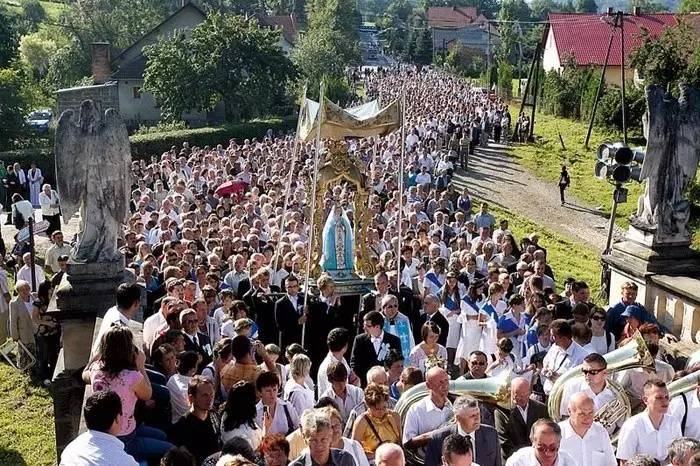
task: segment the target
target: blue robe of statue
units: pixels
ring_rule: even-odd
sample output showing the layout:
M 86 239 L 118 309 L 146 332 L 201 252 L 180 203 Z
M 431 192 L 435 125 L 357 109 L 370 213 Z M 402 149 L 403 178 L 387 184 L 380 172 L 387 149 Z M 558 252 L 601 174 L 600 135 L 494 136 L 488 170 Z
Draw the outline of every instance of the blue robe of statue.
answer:
M 330 213 L 326 222 L 322 233 L 323 245 L 323 252 L 320 263 L 323 270 L 354 270 L 353 235 L 352 227 L 348 218 L 344 211 L 340 208 L 336 207 Z

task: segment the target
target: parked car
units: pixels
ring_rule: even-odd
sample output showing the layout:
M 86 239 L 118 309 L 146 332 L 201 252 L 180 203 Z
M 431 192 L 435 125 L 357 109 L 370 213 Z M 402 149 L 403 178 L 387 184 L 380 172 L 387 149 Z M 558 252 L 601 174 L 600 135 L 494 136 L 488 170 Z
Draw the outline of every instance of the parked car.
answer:
M 49 125 L 53 116 L 51 109 L 41 109 L 33 111 L 29 114 L 26 120 L 29 127 L 41 134 L 47 133 L 49 129 Z

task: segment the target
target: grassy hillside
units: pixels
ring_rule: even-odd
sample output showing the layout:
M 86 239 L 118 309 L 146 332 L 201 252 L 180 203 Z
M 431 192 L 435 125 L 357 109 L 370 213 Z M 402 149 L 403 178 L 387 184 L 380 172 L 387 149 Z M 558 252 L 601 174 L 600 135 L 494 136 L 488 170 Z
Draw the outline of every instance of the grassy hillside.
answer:
M 587 124 L 580 122 L 551 116 L 538 112 L 535 120 L 535 132 L 538 142 L 531 144 L 514 146 L 512 152 L 519 162 L 540 178 L 555 183 L 558 179 L 562 164 L 567 166 L 571 179 L 570 193 L 587 204 L 609 215 L 612 205 L 613 186 L 609 182 L 598 180 L 594 175 L 596 149 L 602 142 L 618 142 L 622 140 L 621 135 L 603 131 L 597 128 L 593 130 L 588 150 L 583 145 L 587 130 Z M 629 216 L 636 211 L 637 199 L 643 192 L 643 184 L 632 182 L 625 186 L 629 189 L 628 202 L 619 205 L 617 222 L 622 228 L 627 226 Z M 517 116 L 519 108 L 511 107 L 511 114 Z M 564 143 L 565 149 L 562 148 L 559 134 Z
M 47 18 L 52 21 L 56 21 L 59 17 L 62 11 L 67 8 L 66 4 L 57 2 L 43 1 L 40 0 L 39 4 L 40 3 L 43 7 L 47 15 Z M 20 11 L 21 9 L 19 1 L 15 0 L 0 0 L 0 4 L 4 4 L 6 6 L 12 11 Z

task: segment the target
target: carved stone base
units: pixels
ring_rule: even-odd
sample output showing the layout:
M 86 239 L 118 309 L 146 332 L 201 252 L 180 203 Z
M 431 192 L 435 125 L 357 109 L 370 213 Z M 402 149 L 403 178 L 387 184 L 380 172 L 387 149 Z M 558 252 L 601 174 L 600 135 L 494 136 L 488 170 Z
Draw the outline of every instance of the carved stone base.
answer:
M 660 237 L 659 233 L 655 229 L 644 228 L 639 225 L 632 223 L 629 227 L 626 235 L 627 239 L 633 241 L 650 248 L 685 247 L 689 246 L 691 242 L 691 238 L 684 234 L 680 234 L 669 236 Z
M 135 279 L 133 273 L 125 270 L 124 261 L 112 263 L 78 264 L 69 264 L 65 275 L 56 290 L 55 297 L 56 303 L 55 307 L 48 310 L 56 312 L 59 319 L 74 318 L 84 318 L 87 313 L 96 316 L 102 316 L 111 307 L 115 304 L 116 289 L 120 283 L 132 283 Z
M 602 260 L 612 267 L 633 275 L 640 277 L 656 274 L 692 276 L 700 276 L 700 255 L 686 246 L 668 246 L 652 248 L 634 241 L 627 241 L 617 242 L 613 245 L 611 253 L 603 256 Z

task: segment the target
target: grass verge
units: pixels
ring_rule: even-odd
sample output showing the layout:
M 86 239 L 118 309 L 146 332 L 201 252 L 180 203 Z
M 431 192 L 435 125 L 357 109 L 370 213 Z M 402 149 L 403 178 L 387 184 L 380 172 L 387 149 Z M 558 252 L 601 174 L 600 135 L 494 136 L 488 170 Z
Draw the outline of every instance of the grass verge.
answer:
M 585 203 L 600 210 L 609 215 L 612 207 L 612 185 L 594 177 L 595 157 L 595 150 L 602 142 L 617 142 L 622 140 L 622 135 L 594 128 L 587 150 L 583 145 L 587 131 L 587 123 L 557 117 L 537 112 L 535 124 L 536 142 L 532 144 L 514 145 L 510 153 L 524 166 L 538 177 L 551 182 L 558 181 L 562 163 L 567 166 L 572 181 L 568 191 L 574 196 Z M 643 193 L 643 184 L 632 182 L 626 186 L 629 190 L 627 203 L 619 204 L 616 223 L 623 228 L 627 228 L 628 218 L 636 209 L 638 197 Z M 511 107 L 511 114 L 517 116 L 519 108 Z M 566 148 L 561 147 L 560 134 Z
M 52 398 L 46 389 L 34 386 L 30 382 L 28 377 L 15 372 L 6 364 L 0 363 L 0 425 L 0 464 L 7 466 L 29 465 L 36 466 L 50 465 L 55 464 L 55 439 L 53 405 Z

